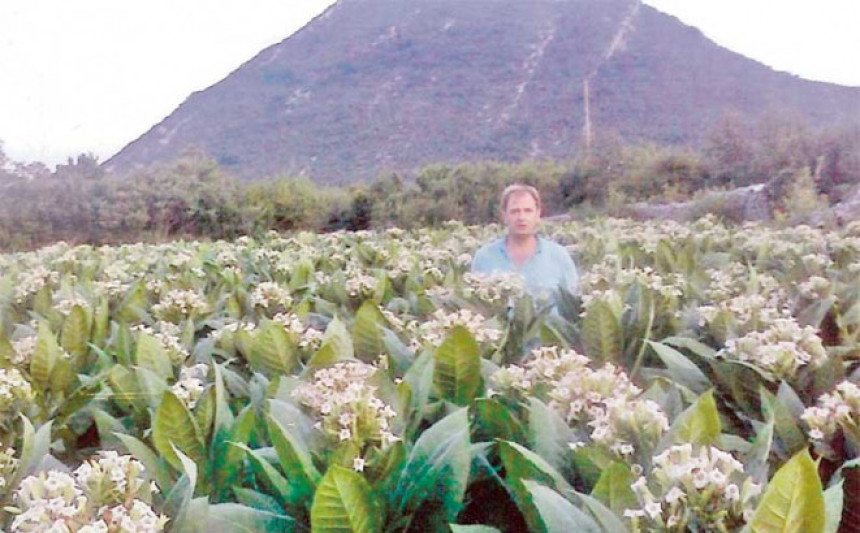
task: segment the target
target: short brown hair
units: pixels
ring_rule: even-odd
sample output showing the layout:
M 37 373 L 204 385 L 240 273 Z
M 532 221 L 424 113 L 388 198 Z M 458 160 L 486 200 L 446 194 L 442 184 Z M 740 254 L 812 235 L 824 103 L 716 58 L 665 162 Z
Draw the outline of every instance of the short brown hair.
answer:
M 510 197 L 515 194 L 525 193 L 530 195 L 535 200 L 537 208 L 541 209 L 541 199 L 538 191 L 535 187 L 528 185 L 519 183 L 515 183 L 506 187 L 501 194 L 500 204 L 500 208 L 502 212 L 506 211 L 507 204 Z

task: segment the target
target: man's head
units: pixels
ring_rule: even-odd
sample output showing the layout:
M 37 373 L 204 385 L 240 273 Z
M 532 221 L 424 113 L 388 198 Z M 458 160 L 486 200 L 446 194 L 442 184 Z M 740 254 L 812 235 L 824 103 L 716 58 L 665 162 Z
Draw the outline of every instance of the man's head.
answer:
M 503 191 L 500 204 L 503 220 L 508 229 L 508 233 L 515 236 L 523 236 L 536 234 L 541 214 L 541 202 L 539 192 L 533 187 L 521 184 L 514 184 L 509 186 Z

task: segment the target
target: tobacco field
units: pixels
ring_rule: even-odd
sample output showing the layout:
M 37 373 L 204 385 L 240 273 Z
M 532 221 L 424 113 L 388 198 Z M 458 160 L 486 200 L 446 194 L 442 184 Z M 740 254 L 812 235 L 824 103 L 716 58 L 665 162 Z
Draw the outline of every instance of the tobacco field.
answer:
M 513 275 L 475 276 L 468 271 L 473 252 L 503 228 L 448 223 L 437 229 L 277 234 L 226 242 L 181 242 L 94 247 L 57 244 L 32 252 L 0 255 L 0 530 L 10 532 L 205 532 L 259 531 L 488 533 L 498 531 L 627 533 L 644 532 L 852 532 L 860 521 L 860 221 L 836 230 L 756 224 L 726 225 L 707 217 L 688 224 L 611 219 L 545 224 L 545 234 L 567 247 L 580 269 L 581 294 L 563 293 L 555 309 L 532 299 Z

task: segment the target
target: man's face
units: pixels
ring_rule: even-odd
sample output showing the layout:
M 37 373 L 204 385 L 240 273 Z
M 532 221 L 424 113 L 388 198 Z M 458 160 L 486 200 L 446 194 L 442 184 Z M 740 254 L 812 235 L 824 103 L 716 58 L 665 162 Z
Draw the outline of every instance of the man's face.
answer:
M 508 199 L 506 208 L 503 214 L 504 222 L 508 229 L 509 234 L 517 236 L 524 236 L 536 234 L 538 227 L 541 213 L 534 198 L 528 192 L 518 192 L 511 195 Z

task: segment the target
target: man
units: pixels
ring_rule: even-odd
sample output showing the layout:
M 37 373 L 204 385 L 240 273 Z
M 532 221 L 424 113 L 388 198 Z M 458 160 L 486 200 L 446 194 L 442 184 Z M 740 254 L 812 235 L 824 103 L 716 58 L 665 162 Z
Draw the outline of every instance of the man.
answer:
M 558 288 L 563 288 L 574 294 L 579 291 L 579 280 L 576 266 L 564 247 L 538 234 L 541 212 L 541 200 L 538 191 L 533 187 L 521 184 L 512 184 L 502 192 L 500 205 L 502 218 L 507 228 L 506 235 L 481 247 L 474 256 L 471 267 L 472 272 L 482 273 L 514 272 L 523 276 L 527 291 L 538 300 L 555 303 Z

